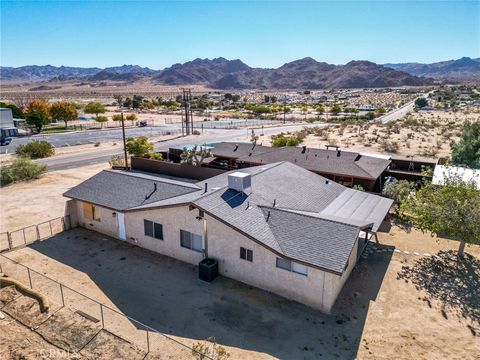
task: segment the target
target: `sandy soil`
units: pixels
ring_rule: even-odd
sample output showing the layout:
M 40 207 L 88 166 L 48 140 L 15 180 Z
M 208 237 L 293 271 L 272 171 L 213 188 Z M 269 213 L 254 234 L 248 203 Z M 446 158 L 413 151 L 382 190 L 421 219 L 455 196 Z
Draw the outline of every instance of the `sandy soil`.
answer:
M 104 169 L 108 168 L 108 164 L 99 164 L 95 165 L 55 172 L 48 172 L 40 178 L 35 180 L 13 184 L 0 189 L 0 225 L 1 231 L 11 231 L 26 226 L 35 224 L 64 215 L 66 198 L 61 195 L 67 190 Z
M 229 351 L 234 359 L 335 359 L 475 359 L 480 352 L 480 321 L 478 287 L 480 247 L 470 247 L 464 267 L 444 261 L 446 253 L 439 252 L 436 257 L 394 252 L 392 246 L 370 244 L 346 284 L 331 314 L 327 315 L 299 304 L 222 277 L 211 284 L 199 282 L 193 266 L 138 248 L 129 246 L 86 230 L 76 229 L 28 247 L 11 252 L 8 256 L 41 272 L 164 332 L 189 345 L 200 339 L 213 335 Z M 440 247 L 435 240 L 417 233 L 396 229 L 387 241 L 413 249 L 421 241 L 421 250 L 432 253 L 455 246 L 447 242 Z M 119 331 L 138 331 L 128 323 L 122 325 Z M 134 281 L 142 277 L 142 282 Z
M 448 157 L 451 153 L 451 144 L 458 143 L 464 121 L 480 121 L 480 109 L 470 110 L 468 112 L 422 111 L 410 114 L 400 121 L 385 124 L 371 123 L 360 125 L 350 125 L 342 124 L 326 127 L 319 127 L 317 131 L 313 131 L 303 140 L 302 145 L 317 148 L 324 148 L 328 144 L 340 145 L 341 149 L 367 153 L 386 153 L 407 156 L 412 156 L 436 159 L 440 157 Z

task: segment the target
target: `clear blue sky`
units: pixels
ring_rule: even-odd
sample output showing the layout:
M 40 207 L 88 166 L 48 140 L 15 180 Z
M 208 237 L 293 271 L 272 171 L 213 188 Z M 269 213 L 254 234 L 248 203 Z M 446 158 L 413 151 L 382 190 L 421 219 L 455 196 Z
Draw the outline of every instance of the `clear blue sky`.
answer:
M 310 56 L 317 60 L 337 64 L 345 63 L 353 59 L 374 61 L 378 63 L 395 62 L 432 62 L 467 56 L 480 58 L 480 1 L 426 1 L 418 2 L 404 1 L 302 2 L 298 1 L 286 2 L 208 2 L 204 1 L 186 2 L 123 1 L 111 2 L 52 1 L 12 2 L 1 0 L 1 66 L 18 66 L 30 64 L 46 65 L 95 66 L 102 67 L 126 64 L 136 64 L 157 69 L 197 58 L 225 57 L 229 59 L 240 58 L 250 66 L 275 67 L 299 58 Z

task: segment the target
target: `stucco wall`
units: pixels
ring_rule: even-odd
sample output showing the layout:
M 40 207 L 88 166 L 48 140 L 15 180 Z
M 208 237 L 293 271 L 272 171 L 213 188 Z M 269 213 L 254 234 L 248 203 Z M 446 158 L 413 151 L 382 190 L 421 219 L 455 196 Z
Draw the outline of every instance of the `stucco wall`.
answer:
M 329 312 L 356 262 L 356 244 L 350 256 L 349 264 L 343 276 L 330 273 L 308 266 L 308 276 L 302 275 L 275 267 L 277 255 L 221 222 L 205 214 L 208 234 L 208 256 L 218 260 L 220 274 L 260 288 L 324 311 Z M 190 211 L 188 205 L 169 208 L 125 213 L 125 224 L 127 241 L 150 250 L 196 265 L 203 259 L 203 254 L 180 246 L 180 229 L 188 231 L 203 236 L 203 220 L 196 219 L 199 213 L 197 209 Z M 100 222 L 83 219 L 82 203 L 78 202 L 78 217 L 80 225 L 85 227 L 117 238 L 117 229 L 116 218 L 112 217 L 112 210 L 100 209 Z M 144 235 L 144 219 L 163 224 L 163 240 L 152 238 Z M 253 263 L 240 258 L 240 246 L 253 251 Z
M 102 233 L 112 237 L 117 238 L 117 224 L 116 215 L 115 217 L 111 214 L 115 212 L 112 210 L 96 206 L 95 205 L 96 210 L 99 214 L 100 220 L 94 220 L 88 219 L 84 217 L 83 208 L 83 202 L 79 201 L 76 201 L 76 218 L 79 226 Z

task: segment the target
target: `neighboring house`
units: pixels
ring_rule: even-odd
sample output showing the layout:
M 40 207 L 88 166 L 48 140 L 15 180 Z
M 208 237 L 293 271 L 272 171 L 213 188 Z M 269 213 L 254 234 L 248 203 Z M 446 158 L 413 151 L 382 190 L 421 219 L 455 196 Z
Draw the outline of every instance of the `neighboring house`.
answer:
M 0 135 L 3 137 L 10 137 L 17 136 L 18 134 L 18 130 L 15 126 L 11 108 L 0 108 Z
M 434 171 L 433 176 L 432 183 L 436 185 L 443 185 L 445 181 L 445 178 L 449 178 L 451 177 L 460 180 L 464 182 L 473 182 L 476 186 L 476 188 L 480 190 L 480 169 L 473 169 L 455 166 L 436 165 Z
M 363 155 L 359 153 L 344 151 L 338 148 L 334 149 L 319 149 L 303 147 L 283 147 L 279 148 L 256 145 L 249 143 L 235 143 L 223 142 L 215 145 L 212 154 L 216 159 L 210 162 L 208 166 L 231 169 L 248 167 L 284 161 L 293 163 L 313 172 L 326 177 L 345 186 L 352 187 L 360 184 L 366 191 L 378 191 L 382 189 L 381 176 L 391 163 L 389 159 Z
M 330 310 L 365 246 L 368 236 L 377 230 L 392 204 L 392 200 L 345 187 L 288 162 L 280 162 L 222 174 L 201 182 L 194 183 L 169 179 L 145 173 L 107 170 L 101 172 L 63 194 L 72 199 L 67 205 L 67 211 L 75 224 L 194 265 L 207 257 L 218 260 L 220 274 L 297 301 L 326 312 Z

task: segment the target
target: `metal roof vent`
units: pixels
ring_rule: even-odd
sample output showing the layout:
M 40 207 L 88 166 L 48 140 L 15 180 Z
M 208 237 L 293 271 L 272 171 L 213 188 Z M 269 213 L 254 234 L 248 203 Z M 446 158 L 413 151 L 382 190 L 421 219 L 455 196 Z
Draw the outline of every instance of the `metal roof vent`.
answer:
M 239 172 L 235 172 L 233 173 L 228 175 L 228 188 L 231 189 L 241 192 L 243 192 L 247 189 L 251 187 L 251 175 L 247 173 Z

